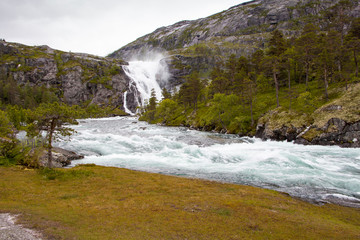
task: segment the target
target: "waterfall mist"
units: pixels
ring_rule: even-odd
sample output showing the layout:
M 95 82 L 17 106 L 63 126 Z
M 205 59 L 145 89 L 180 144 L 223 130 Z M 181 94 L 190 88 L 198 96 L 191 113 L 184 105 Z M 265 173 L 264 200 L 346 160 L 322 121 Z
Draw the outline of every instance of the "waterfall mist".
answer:
M 162 54 L 157 52 L 143 54 L 140 60 L 135 58 L 131 60 L 127 66 L 122 66 L 125 72 L 131 81 L 129 85 L 128 91 L 124 92 L 124 108 L 126 112 L 132 115 L 135 114 L 128 109 L 127 95 L 132 92 L 135 96 L 135 99 L 137 106 L 142 107 L 146 106 L 151 96 L 152 89 L 156 90 L 155 91 L 156 97 L 159 102 L 162 98 L 162 88 L 166 86 L 167 83 L 170 76 L 168 66 L 165 60 L 166 56 Z

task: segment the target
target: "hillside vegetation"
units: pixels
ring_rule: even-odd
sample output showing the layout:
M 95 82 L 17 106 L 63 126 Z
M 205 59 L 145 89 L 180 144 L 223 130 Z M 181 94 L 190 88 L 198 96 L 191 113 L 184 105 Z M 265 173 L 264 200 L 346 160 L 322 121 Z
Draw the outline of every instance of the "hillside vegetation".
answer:
M 185 82 L 177 93 L 170 95 L 165 91 L 165 99 L 157 104 L 151 101 L 141 119 L 154 123 L 161 123 L 169 125 L 183 125 L 205 130 L 212 130 L 243 135 L 255 135 L 259 123 L 265 125 L 267 129 L 273 130 L 272 126 L 282 126 L 287 125 L 295 130 L 297 136 L 309 126 L 321 128 L 332 118 L 339 118 L 346 123 L 357 123 L 360 119 L 358 101 L 352 101 L 358 98 L 359 68 L 358 63 L 360 44 L 360 19 L 343 14 L 343 10 L 352 5 L 349 1 L 342 1 L 323 16 L 331 15 L 332 22 L 328 24 L 325 31 L 318 26 L 310 23 L 304 26 L 299 35 L 288 38 L 279 30 L 275 30 L 270 33 L 265 50 L 260 49 L 247 56 L 238 57 L 232 53 L 225 61 L 219 61 L 207 76 L 200 72 L 194 71 L 184 78 Z M 346 32 L 341 30 L 338 26 L 350 26 Z M 326 106 L 330 107 L 328 111 L 322 111 Z M 360 130 L 355 127 L 357 137 Z M 343 141 L 352 141 L 355 138 Z

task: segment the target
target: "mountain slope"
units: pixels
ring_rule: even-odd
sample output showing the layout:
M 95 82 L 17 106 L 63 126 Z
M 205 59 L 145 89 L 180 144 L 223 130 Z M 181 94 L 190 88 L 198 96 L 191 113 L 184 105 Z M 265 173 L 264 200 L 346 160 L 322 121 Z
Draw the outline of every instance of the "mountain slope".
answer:
M 178 52 L 179 50 L 203 43 L 211 44 L 223 50 L 227 48 L 232 49 L 232 44 L 241 44 L 233 52 L 243 52 L 247 50 L 246 45 L 257 47 L 255 42 L 263 39 L 263 35 L 275 29 L 280 29 L 286 31 L 288 35 L 295 33 L 307 22 L 312 21 L 320 21 L 317 17 L 322 12 L 339 2 L 338 0 L 333 1 L 321 0 L 254 0 L 233 7 L 227 10 L 211 16 L 192 21 L 182 21 L 170 26 L 160 28 L 151 33 L 140 38 L 109 55 L 111 57 L 129 60 L 133 57 L 138 57 L 147 52 L 155 50 L 164 51 L 173 51 Z M 360 6 L 358 2 L 352 13 L 355 16 L 359 16 Z
M 47 46 L 42 46 L 32 47 L 16 43 L 11 43 L 0 40 L 0 82 L 5 86 L 15 84 L 20 86 L 37 87 L 43 86 L 53 91 L 60 99 L 66 103 L 86 106 L 92 104 L 117 107 L 123 110 L 123 93 L 130 89 L 129 82 L 130 80 L 124 72 L 121 65 L 128 64 L 122 60 L 103 58 L 87 54 L 75 53 L 68 53 L 52 49 Z M 128 93 L 128 108 L 135 110 L 137 106 L 135 102 L 130 100 L 135 97 Z M 0 88 L 0 94 L 10 94 L 7 89 Z
M 269 33 L 275 29 L 279 29 L 287 36 L 291 36 L 297 34 L 307 22 L 312 22 L 325 27 L 324 19 L 319 17 L 323 12 L 330 9 L 340 1 L 316 0 L 255 0 L 235 6 L 227 10 L 211 16 L 192 21 L 182 21 L 170 26 L 160 28 L 149 34 L 144 36 L 112 53 L 108 57 L 130 60 L 134 58 L 146 58 L 151 52 L 161 52 L 165 55 L 172 55 L 168 60 L 173 76 L 170 85 L 177 85 L 182 80 L 178 80 L 188 74 L 192 70 L 196 70 L 202 72 L 206 72 L 214 66 L 216 62 L 232 54 L 239 56 L 251 53 L 256 49 L 265 47 Z M 358 1 L 350 0 L 354 5 L 350 11 L 352 16 L 360 16 L 360 5 Z

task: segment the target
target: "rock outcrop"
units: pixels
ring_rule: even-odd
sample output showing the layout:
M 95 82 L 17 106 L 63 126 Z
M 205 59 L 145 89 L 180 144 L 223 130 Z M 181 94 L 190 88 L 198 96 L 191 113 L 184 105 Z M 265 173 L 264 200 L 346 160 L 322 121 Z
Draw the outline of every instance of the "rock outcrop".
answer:
M 265 140 L 268 139 L 280 141 L 293 141 L 296 143 L 308 145 L 337 145 L 343 147 L 360 147 L 360 111 L 359 107 L 360 97 L 360 83 L 353 85 L 346 90 L 344 89 L 342 96 L 335 100 L 321 107 L 310 114 L 300 114 L 294 111 L 290 111 L 281 107 L 269 112 L 258 121 L 256 132 L 256 136 Z
M 0 76 L 5 79 L 12 78 L 18 85 L 39 86 L 43 86 L 54 89 L 59 97 L 65 102 L 69 104 L 95 104 L 105 106 L 109 105 L 123 110 L 124 92 L 129 90 L 129 84 L 130 80 L 123 70 L 122 66 L 128 64 L 121 60 L 105 58 L 86 54 L 74 53 L 68 53 L 52 49 L 46 46 L 31 47 L 15 43 L 9 43 L 4 41 L 0 41 Z M 128 95 L 127 107 L 134 112 L 137 106 L 135 101 L 131 101 L 131 95 L 135 92 L 132 90 Z
M 295 143 L 303 144 L 308 145 L 337 145 L 343 147 L 360 147 L 360 121 L 352 123 L 349 123 L 341 119 L 337 118 L 333 118 L 328 121 L 326 125 L 322 127 L 312 126 L 302 135 L 296 138 Z
M 260 139 L 266 140 L 271 139 L 269 140 L 283 141 L 287 140 L 288 141 L 292 141 L 296 140 L 298 136 L 299 136 L 307 129 L 307 125 L 312 125 L 305 115 L 300 116 L 295 112 L 290 111 L 286 111 L 282 108 L 278 108 L 268 113 L 258 121 L 258 125 L 257 125 L 255 137 L 262 138 Z
M 53 148 L 52 151 L 52 155 L 53 159 L 52 163 L 52 167 L 57 168 L 65 167 L 66 166 L 70 165 L 72 160 L 75 160 L 84 158 L 84 156 L 82 155 L 77 154 L 74 152 L 59 148 Z M 47 167 L 48 165 L 48 161 L 47 150 L 44 150 L 40 156 L 39 155 L 38 163 L 40 167 Z
M 356 122 L 350 123 L 338 118 L 331 118 L 324 126 L 320 127 L 315 125 L 311 125 L 307 127 L 302 126 L 302 127 L 289 126 L 283 125 L 279 127 L 273 128 L 268 127 L 268 125 L 260 124 L 257 127 L 256 137 L 261 138 L 265 140 L 269 139 L 279 141 L 293 141 L 298 144 L 309 145 L 336 145 L 342 147 L 347 147 L 356 148 L 360 147 L 360 121 Z

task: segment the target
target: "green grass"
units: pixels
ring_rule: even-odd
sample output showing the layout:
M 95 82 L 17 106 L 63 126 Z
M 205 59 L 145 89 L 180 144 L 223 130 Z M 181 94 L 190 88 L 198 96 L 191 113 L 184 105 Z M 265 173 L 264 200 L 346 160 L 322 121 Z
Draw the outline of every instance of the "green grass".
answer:
M 339 88 L 336 92 L 332 91 L 331 94 L 334 95 L 341 93 L 339 97 L 334 99 L 320 108 L 315 111 L 313 115 L 315 122 L 316 126 L 321 126 L 325 125 L 327 121 L 333 117 L 339 118 L 344 120 L 348 122 L 355 122 L 360 120 L 360 110 L 359 106 L 360 100 L 360 83 L 356 84 L 353 84 L 349 86 L 348 90 L 345 89 L 345 87 Z M 341 106 L 341 110 L 331 111 L 323 110 L 332 105 Z
M 48 170 L 42 171 L 21 169 L 20 167 L 0 168 L 0 212 L 20 213 L 20 222 L 26 226 L 40 231 L 49 239 L 358 239 L 360 235 L 360 210 L 333 205 L 317 206 L 292 198 L 284 194 L 259 188 L 153 174 L 122 169 L 101 167 L 91 165 L 67 169 L 50 170 L 56 173 L 54 178 L 48 178 Z

